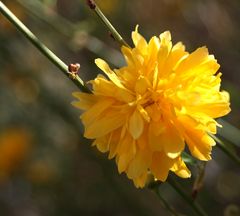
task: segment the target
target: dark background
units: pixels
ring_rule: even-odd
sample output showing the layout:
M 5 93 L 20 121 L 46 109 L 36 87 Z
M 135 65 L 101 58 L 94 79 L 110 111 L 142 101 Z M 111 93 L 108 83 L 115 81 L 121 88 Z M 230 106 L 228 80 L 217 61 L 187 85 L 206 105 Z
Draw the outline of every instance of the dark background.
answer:
M 136 189 L 133 184 L 124 174 L 119 175 L 114 161 L 107 160 L 107 156 L 98 152 L 95 148 L 91 147 L 91 142 L 84 139 L 81 134 L 83 130 L 79 118 L 80 112 L 72 107 L 70 103 L 74 99 L 70 94 L 78 89 L 12 26 L 4 17 L 0 14 L 0 216 L 41 216 L 112 215 L 116 216 L 127 215 L 170 215 L 163 207 L 157 196 L 148 189 Z M 222 81 L 222 88 L 230 92 L 232 112 L 224 119 L 239 128 L 240 118 L 240 72 L 239 68 L 240 58 L 240 0 L 233 0 L 97 0 L 103 11 L 126 40 L 131 44 L 131 31 L 139 24 L 139 30 L 147 39 L 166 30 L 171 30 L 173 42 L 183 41 L 190 53 L 200 46 L 208 46 L 210 54 L 214 54 L 221 66 L 220 70 L 223 74 Z M 118 44 L 109 37 L 107 29 L 90 9 L 85 4 L 85 0 L 4 0 L 5 4 L 56 54 L 67 64 L 77 62 L 81 64 L 80 75 L 85 81 L 92 79 L 100 72 L 93 63 L 95 58 L 100 57 L 117 67 L 125 64 L 119 52 Z M 216 147 L 213 150 L 213 159 L 207 165 L 203 188 L 200 192 L 197 199 L 209 215 L 240 216 L 240 180 L 239 167 L 228 157 Z M 188 206 L 174 190 L 166 183 L 161 186 L 160 190 L 162 195 L 180 214 L 193 216 L 192 212 Z M 197 168 L 189 166 L 193 171 L 193 178 L 188 180 L 176 179 L 190 195 Z

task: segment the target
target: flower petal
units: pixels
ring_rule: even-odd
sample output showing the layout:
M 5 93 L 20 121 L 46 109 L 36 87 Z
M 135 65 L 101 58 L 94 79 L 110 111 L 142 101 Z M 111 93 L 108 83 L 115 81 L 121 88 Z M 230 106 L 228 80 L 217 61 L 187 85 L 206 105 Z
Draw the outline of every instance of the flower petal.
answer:
M 174 163 L 174 160 L 168 157 L 162 152 L 154 152 L 152 158 L 152 162 L 150 168 L 155 178 L 161 181 L 166 181 L 170 169 L 173 165 Z
M 136 178 L 133 179 L 134 185 L 138 188 L 143 188 L 145 185 L 147 180 L 148 174 L 146 171 L 145 173 L 144 173 L 140 176 Z
M 112 114 L 107 114 L 99 119 L 97 119 L 85 128 L 85 132 L 84 135 L 86 138 L 93 139 L 103 136 L 116 129 L 120 127 L 125 123 L 126 119 L 122 116 L 115 113 L 110 113 Z
M 206 161 L 211 159 L 210 153 L 211 155 L 212 146 L 215 145 L 215 141 L 203 130 L 196 129 L 198 125 L 196 121 L 187 116 L 182 116 L 177 119 L 181 122 L 181 123 L 184 129 L 184 137 L 191 153 L 194 156 L 200 160 Z
M 191 177 L 191 173 L 189 169 L 186 166 L 184 162 L 181 158 L 182 157 L 180 157 L 176 158 L 176 159 L 172 167 L 171 166 L 171 171 L 175 173 L 177 175 L 182 178 L 187 178 Z
M 73 101 L 71 104 L 75 107 L 79 109 L 84 110 L 88 109 L 95 104 L 98 100 L 96 96 L 92 94 L 90 94 L 79 92 L 75 92 L 71 94 L 76 98 L 80 100 L 76 101 Z
M 109 144 L 107 140 L 107 137 L 105 136 L 98 138 L 94 141 L 92 145 L 94 146 L 96 145 L 99 151 L 104 153 L 108 151 L 109 149 Z
M 119 153 L 116 159 L 117 165 L 118 165 L 118 169 L 119 173 L 120 173 L 127 170 L 130 162 L 134 157 L 136 153 L 136 144 L 134 140 L 130 140 L 132 141 L 127 143 L 125 142 L 129 146 L 125 149 L 128 149 L 128 151 L 125 151 L 121 153 L 117 152 Z
M 132 32 L 132 39 L 136 48 L 138 48 L 138 50 L 142 51 L 140 52 L 146 51 L 147 45 L 147 43 L 144 37 L 138 33 L 138 25 L 137 25 L 134 32 Z
M 89 110 L 81 115 L 81 118 L 85 126 L 87 126 L 97 119 L 101 114 L 101 113 L 113 104 L 115 102 L 111 99 L 107 100 L 101 100 L 93 105 Z
M 168 157 L 173 158 L 173 159 L 179 156 L 184 149 L 185 145 L 184 141 L 181 137 L 179 133 L 173 126 L 169 126 L 166 130 L 164 134 L 163 132 L 160 137 L 160 142 L 162 142 L 164 151 Z
M 112 82 L 120 88 L 124 88 L 124 87 L 116 74 L 112 71 L 107 63 L 103 60 L 99 58 L 95 60 L 95 64 L 107 75 Z
M 162 141 L 161 143 L 160 134 L 165 132 L 165 126 L 160 122 L 155 122 L 151 121 L 148 130 L 148 139 L 149 145 L 152 151 L 162 151 L 164 143 Z
M 208 50 L 206 47 L 202 47 L 197 49 L 196 50 L 185 58 L 178 66 L 175 70 L 176 73 L 178 74 L 182 74 L 182 76 L 195 76 L 197 77 L 199 73 L 199 70 L 195 70 L 205 62 L 209 60 L 213 60 L 214 64 L 216 64 L 216 66 L 213 73 L 215 73 L 217 70 L 219 66 L 216 63 L 214 59 L 210 56 L 209 55 Z
M 144 149 L 142 150 L 138 150 L 134 158 L 130 163 L 127 171 L 127 175 L 130 179 L 134 179 L 139 177 L 144 173 L 146 173 L 148 168 L 151 163 L 151 152 L 149 151 L 145 151 Z
M 144 121 L 141 115 L 138 111 L 139 110 L 135 110 L 131 116 L 129 120 L 129 131 L 133 138 L 134 139 L 138 139 L 141 135 L 143 131 L 144 127 Z

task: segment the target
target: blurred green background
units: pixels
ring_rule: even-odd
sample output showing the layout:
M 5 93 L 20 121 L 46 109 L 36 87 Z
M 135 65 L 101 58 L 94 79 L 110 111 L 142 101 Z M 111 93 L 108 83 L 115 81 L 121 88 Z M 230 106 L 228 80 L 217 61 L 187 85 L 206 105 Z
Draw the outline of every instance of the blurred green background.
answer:
M 74 109 L 70 104 L 73 99 L 71 93 L 77 89 L 74 85 L 15 29 L 4 17 L 0 14 L 0 216 L 39 216 L 112 215 L 116 216 L 149 215 L 171 215 L 163 207 L 157 196 L 148 189 L 136 189 L 133 184 L 124 174 L 119 175 L 114 161 L 107 160 L 107 155 L 99 153 L 96 149 L 91 147 L 91 142 L 81 136 L 83 129 L 79 118 L 80 112 Z M 230 92 L 232 112 L 224 119 L 239 128 L 240 124 L 240 72 L 239 68 L 240 56 L 240 0 L 234 0 L 227 1 L 219 0 L 98 0 L 99 6 L 127 41 L 131 44 L 131 32 L 139 23 L 141 33 L 148 39 L 153 35 L 157 35 L 166 30 L 171 30 L 174 42 L 182 41 L 190 52 L 199 47 L 205 45 L 209 48 L 209 52 L 215 55 L 221 65 L 220 71 L 223 73 L 222 88 Z M 67 64 L 79 62 L 81 64 L 80 75 L 85 81 L 92 79 L 100 72 L 93 63 L 95 58 L 100 57 L 117 67 L 125 64 L 119 52 L 118 45 L 109 35 L 107 30 L 96 16 L 86 5 L 84 0 L 5 0 L 4 2 L 45 44 Z M 217 148 L 213 148 L 213 159 L 207 165 L 203 188 L 198 195 L 197 199 L 209 215 L 240 216 L 240 180 L 239 167 Z M 194 215 L 192 211 L 175 191 L 166 183 L 161 186 L 160 190 L 163 197 L 183 215 Z M 176 179 L 191 195 L 191 190 L 196 173 L 196 168 L 190 167 L 193 171 L 193 178 L 188 180 Z M 239 149 L 234 148 L 230 143 L 230 147 L 239 154 Z

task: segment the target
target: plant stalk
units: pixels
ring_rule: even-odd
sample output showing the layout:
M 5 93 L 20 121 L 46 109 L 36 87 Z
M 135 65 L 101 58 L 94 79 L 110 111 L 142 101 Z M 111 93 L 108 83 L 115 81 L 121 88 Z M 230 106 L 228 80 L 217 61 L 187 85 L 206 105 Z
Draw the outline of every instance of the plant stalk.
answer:
M 94 0 L 87 0 L 87 3 L 90 8 L 90 9 L 94 10 L 97 15 L 109 30 L 114 39 L 121 45 L 119 46 L 125 46 L 130 47 L 127 43 L 118 32 L 106 17 L 98 6 L 95 2 Z
M 217 137 L 217 136 L 211 134 L 211 136 L 217 143 L 217 147 L 221 150 L 230 158 L 236 163 L 239 165 L 240 165 L 240 157 L 235 153 L 228 148 L 227 147 L 222 140 Z
M 179 214 L 175 211 L 176 210 L 171 207 L 173 206 L 170 206 L 168 202 L 164 199 L 159 190 L 159 187 L 160 183 L 159 185 L 157 181 L 155 184 L 155 182 L 151 184 L 147 187 L 151 190 L 156 193 L 156 194 L 161 201 L 165 209 L 171 213 L 171 215 L 176 216 L 180 216 L 180 214 Z
M 0 1 L 0 11 L 19 31 L 23 33 L 23 34 L 40 52 L 46 57 L 57 67 L 71 80 L 72 80 L 79 89 L 84 92 L 88 92 L 89 93 L 90 91 L 85 85 L 82 79 L 76 74 L 73 76 L 69 73 L 68 66 L 60 59 L 50 50 L 26 27 L 10 10 L 4 5 L 2 1 Z
M 188 196 L 178 183 L 170 176 L 169 175 L 168 181 L 167 181 L 176 192 L 186 201 L 195 213 L 196 215 L 201 216 L 207 216 L 207 212 L 206 214 L 204 211 L 198 203 Z

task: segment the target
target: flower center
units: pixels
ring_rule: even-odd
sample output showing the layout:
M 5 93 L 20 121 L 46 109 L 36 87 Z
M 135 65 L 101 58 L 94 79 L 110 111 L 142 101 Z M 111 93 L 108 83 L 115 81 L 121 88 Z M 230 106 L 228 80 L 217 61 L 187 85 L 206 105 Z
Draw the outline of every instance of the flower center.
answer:
M 155 102 L 154 100 L 150 99 L 150 100 L 143 104 L 142 105 L 142 106 L 144 109 L 149 106 L 153 105 Z

